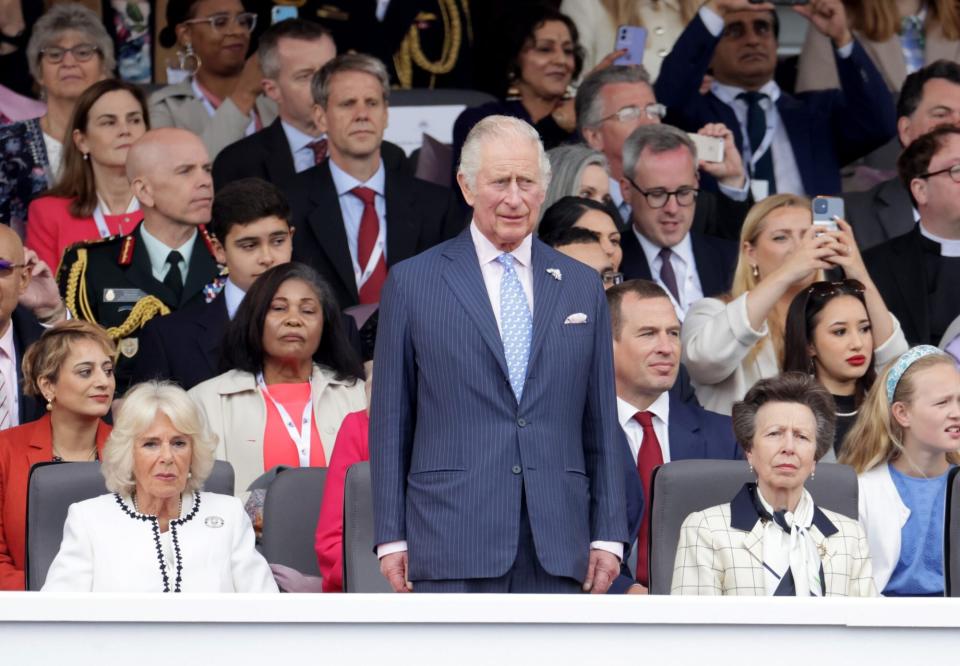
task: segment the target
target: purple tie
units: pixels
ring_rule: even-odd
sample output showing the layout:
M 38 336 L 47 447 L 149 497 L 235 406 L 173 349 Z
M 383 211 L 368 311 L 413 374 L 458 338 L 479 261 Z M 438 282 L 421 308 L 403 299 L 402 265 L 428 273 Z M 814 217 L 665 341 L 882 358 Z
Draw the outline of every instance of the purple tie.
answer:
M 660 278 L 663 283 L 668 289 L 677 303 L 680 304 L 680 300 L 676 276 L 670 260 L 673 253 L 669 248 L 665 247 L 660 250 L 658 255 L 661 260 Z

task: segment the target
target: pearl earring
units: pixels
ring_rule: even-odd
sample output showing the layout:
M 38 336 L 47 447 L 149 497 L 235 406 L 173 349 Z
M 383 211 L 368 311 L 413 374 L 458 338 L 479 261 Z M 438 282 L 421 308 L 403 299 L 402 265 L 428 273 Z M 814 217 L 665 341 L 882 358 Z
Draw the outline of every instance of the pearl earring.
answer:
M 752 265 L 751 268 L 752 277 L 755 279 L 759 279 L 760 275 L 759 269 L 757 265 Z

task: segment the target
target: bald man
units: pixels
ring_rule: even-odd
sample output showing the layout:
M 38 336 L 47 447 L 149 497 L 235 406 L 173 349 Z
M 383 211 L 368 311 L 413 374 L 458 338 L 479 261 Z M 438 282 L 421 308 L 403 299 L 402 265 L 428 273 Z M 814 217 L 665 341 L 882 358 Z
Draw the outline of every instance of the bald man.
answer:
M 210 159 L 202 141 L 187 130 L 164 128 L 149 131 L 130 148 L 127 161 L 127 174 L 144 215 L 143 221 L 131 234 L 79 243 L 66 250 L 57 278 L 68 309 L 72 315 L 107 327 L 118 342 L 120 357 L 117 366 L 118 388 L 124 388 L 129 380 L 130 362 L 139 352 L 138 334 L 150 319 L 204 300 L 204 287 L 212 282 L 219 272 L 204 224 L 210 222 L 213 193 Z

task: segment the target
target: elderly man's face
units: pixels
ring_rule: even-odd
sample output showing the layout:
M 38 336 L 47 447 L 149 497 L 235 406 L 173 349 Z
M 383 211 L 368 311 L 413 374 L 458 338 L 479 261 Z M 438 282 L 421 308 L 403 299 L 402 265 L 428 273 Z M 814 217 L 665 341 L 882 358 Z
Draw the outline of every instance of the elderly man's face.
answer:
M 591 147 L 604 153 L 611 167 L 611 172 L 616 178 L 622 172 L 621 161 L 624 142 L 635 129 L 643 125 L 658 124 L 660 118 L 647 116 L 646 109 L 657 101 L 652 87 L 645 83 L 618 82 L 605 85 L 598 91 L 601 102 L 601 117 L 606 118 L 598 126 L 584 129 L 584 138 Z M 644 111 L 638 117 L 622 120 L 615 116 L 617 112 L 631 107 L 635 107 Z
M 14 231 L 7 226 L 3 226 L 0 230 L 0 335 L 6 332 L 12 314 L 18 305 L 19 299 L 26 289 L 30 279 L 30 272 L 19 265 L 24 263 L 24 251 L 21 241 Z
M 213 185 L 211 173 L 211 162 L 205 147 L 199 137 L 184 133 L 178 135 L 166 145 L 164 150 L 154 151 L 156 161 L 141 177 L 145 184 L 144 196 L 137 194 L 143 206 L 155 209 L 169 219 L 185 224 L 198 225 L 210 222 L 213 197 Z
M 768 402 L 756 411 L 755 430 L 751 450 L 745 456 L 757 474 L 760 490 L 769 501 L 773 502 L 775 497 L 797 493 L 814 470 L 817 445 L 817 427 L 815 415 L 809 407 L 800 403 Z
M 509 139 L 497 137 L 482 145 L 480 149 L 480 166 L 474 187 L 470 188 L 463 174 L 458 174 L 458 181 L 466 201 L 473 209 L 473 219 L 481 233 L 502 251 L 509 252 L 516 248 L 533 230 L 539 217 L 540 209 L 545 197 L 545 189 L 540 168 L 538 147 L 531 139 Z
M 192 460 L 193 450 L 192 438 L 178 431 L 170 419 L 165 413 L 158 411 L 152 425 L 135 440 L 133 447 L 133 460 L 134 476 L 138 501 L 142 508 L 147 502 L 159 501 L 179 496 L 185 489 Z

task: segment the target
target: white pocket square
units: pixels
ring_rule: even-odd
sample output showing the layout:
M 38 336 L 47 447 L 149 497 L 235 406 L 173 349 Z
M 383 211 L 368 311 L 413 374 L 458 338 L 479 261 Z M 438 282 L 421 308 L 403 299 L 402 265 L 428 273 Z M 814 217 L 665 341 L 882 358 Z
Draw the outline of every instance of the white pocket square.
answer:
M 584 313 L 575 313 L 570 315 L 565 319 L 564 323 L 565 325 L 576 324 L 583 324 L 587 323 L 587 315 Z

